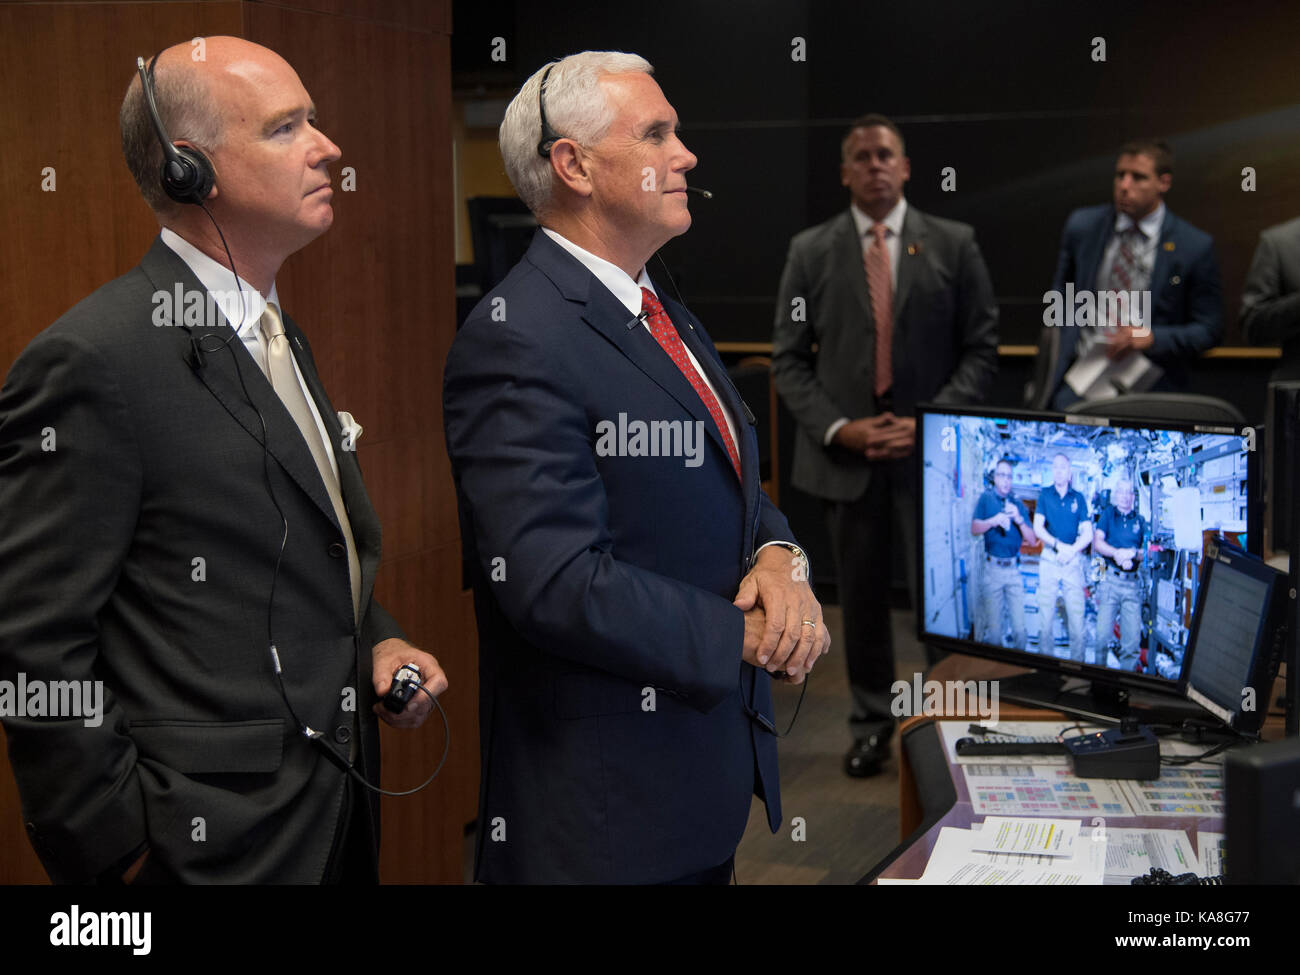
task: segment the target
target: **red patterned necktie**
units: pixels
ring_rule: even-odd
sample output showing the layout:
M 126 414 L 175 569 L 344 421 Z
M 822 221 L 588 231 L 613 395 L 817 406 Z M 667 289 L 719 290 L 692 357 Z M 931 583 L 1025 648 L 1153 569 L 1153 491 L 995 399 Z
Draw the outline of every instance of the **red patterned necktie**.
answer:
M 736 475 L 741 478 L 741 471 L 739 455 L 720 405 L 718 401 L 689 360 L 685 347 L 673 324 L 656 295 L 642 286 L 643 313 L 648 313 L 647 322 L 651 333 L 694 389 L 712 417 L 725 445 Z
M 1130 292 L 1135 290 L 1140 264 L 1138 249 L 1140 242 L 1145 240 L 1145 236 L 1135 223 L 1124 231 L 1117 234 L 1118 243 L 1109 273 L 1109 289 L 1115 291 Z M 1105 324 L 1114 324 L 1129 325 L 1128 320 L 1115 323 L 1108 322 Z
M 892 279 L 889 252 L 885 242 L 886 226 L 878 221 L 868 230 L 873 238 L 864 259 L 875 332 L 875 375 L 874 389 L 876 396 L 880 396 L 892 388 Z

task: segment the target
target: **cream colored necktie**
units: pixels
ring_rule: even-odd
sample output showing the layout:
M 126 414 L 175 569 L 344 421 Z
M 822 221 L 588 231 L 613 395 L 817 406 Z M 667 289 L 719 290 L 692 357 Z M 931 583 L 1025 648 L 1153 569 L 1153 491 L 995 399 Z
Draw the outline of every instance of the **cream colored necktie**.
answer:
M 290 347 L 277 306 L 269 301 L 259 323 L 266 353 L 268 377 L 274 390 L 294 420 L 305 440 L 322 478 L 345 538 L 355 621 L 360 622 L 360 600 L 361 570 L 349 518 L 345 509 L 338 479 L 334 472 L 314 416 L 298 380 Z

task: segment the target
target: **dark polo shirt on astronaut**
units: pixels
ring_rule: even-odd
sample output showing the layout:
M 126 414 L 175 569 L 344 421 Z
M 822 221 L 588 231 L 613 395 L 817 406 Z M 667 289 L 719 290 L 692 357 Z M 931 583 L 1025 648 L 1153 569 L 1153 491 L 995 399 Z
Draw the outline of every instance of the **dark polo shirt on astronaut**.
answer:
M 1073 544 L 1077 540 L 1079 524 L 1088 519 L 1087 504 L 1081 493 L 1071 487 L 1062 498 L 1053 484 L 1042 489 L 1039 496 L 1036 512 L 1043 514 L 1047 531 L 1063 545 Z
M 1104 533 L 1106 543 L 1115 548 L 1128 548 L 1141 549 L 1146 531 L 1146 523 L 1135 507 L 1126 515 L 1120 513 L 1115 504 L 1107 505 L 1096 526 L 1096 530 Z M 1108 566 L 1124 571 L 1114 560 L 1108 557 L 1106 561 Z
M 987 554 L 996 558 L 1014 558 L 1019 552 L 1023 540 L 1018 527 L 1013 522 L 1008 530 L 993 526 L 983 536 Z M 994 489 L 987 489 L 980 498 L 973 513 L 973 519 L 984 520 L 995 516 L 1004 510 L 1005 500 L 1011 500 L 1022 518 L 1028 523 L 1029 515 L 1026 505 L 1009 495 L 1005 498 L 1000 497 Z

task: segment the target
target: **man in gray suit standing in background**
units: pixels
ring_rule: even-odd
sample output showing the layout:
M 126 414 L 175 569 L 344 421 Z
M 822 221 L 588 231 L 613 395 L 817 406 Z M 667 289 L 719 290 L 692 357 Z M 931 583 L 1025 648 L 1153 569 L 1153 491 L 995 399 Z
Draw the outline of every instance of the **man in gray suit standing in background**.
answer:
M 970 226 L 933 217 L 909 207 L 902 192 L 911 170 L 900 131 L 882 115 L 864 115 L 852 123 L 842 143 L 841 182 L 850 192 L 851 208 L 793 237 L 779 288 L 773 340 L 773 377 L 798 426 L 792 475 L 795 487 L 824 499 L 836 566 L 853 707 L 849 723 L 854 741 L 844 760 L 845 773 L 859 778 L 876 774 L 887 756 L 894 725 L 889 690 L 895 678 L 889 615 L 894 543 L 902 546 L 914 608 L 916 545 L 915 405 L 922 402 L 962 404 L 982 401 L 996 370 L 998 312 L 990 279 Z
M 1271 377 L 1274 381 L 1300 379 L 1300 217 L 1263 230 L 1243 289 L 1240 318 L 1244 336 L 1250 344 L 1276 344 L 1282 346 L 1282 361 Z

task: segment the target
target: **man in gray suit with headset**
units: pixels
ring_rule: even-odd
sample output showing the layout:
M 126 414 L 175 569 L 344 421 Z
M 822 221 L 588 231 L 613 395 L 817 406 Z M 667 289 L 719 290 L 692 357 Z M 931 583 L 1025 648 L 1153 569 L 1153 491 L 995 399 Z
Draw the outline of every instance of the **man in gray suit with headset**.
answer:
M 853 697 L 850 725 L 854 741 L 844 760 L 845 771 L 856 778 L 875 774 L 888 754 L 894 719 L 890 709 L 890 688 L 895 678 L 889 618 L 893 542 L 902 546 L 910 587 L 915 587 L 915 405 L 925 401 L 958 405 L 982 401 L 996 370 L 998 312 L 991 282 L 970 226 L 929 216 L 909 206 L 902 193 L 911 172 L 901 133 L 892 121 L 876 114 L 854 120 L 842 143 L 841 182 L 850 192 L 851 208 L 793 237 L 780 284 L 773 341 L 773 376 L 798 425 L 792 476 L 793 485 L 825 500 L 844 621 L 844 645 Z
M 274 52 L 235 37 L 211 37 L 201 59 L 191 59 L 189 42 L 166 50 L 129 86 L 121 115 L 124 154 L 163 230 L 139 265 L 81 302 L 33 340 L 12 367 L 0 395 L 0 677 L 24 686 L 100 687 L 104 708 L 93 720 L 51 708 L 10 710 L 4 722 L 29 837 L 54 882 L 375 882 L 378 845 L 378 801 L 356 778 L 379 782 L 377 712 L 393 725 L 416 727 L 433 705 L 421 694 L 396 716 L 375 707 L 400 666 L 413 663 L 434 695 L 447 687 L 435 657 L 413 647 L 371 595 L 380 553 L 380 528 L 353 452 L 356 429 L 337 415 L 321 385 L 304 334 L 279 310 L 274 278 L 283 260 L 328 229 L 333 218 L 328 167 L 341 152 L 315 125 L 315 108 L 293 69 Z M 150 118 L 145 81 L 152 73 L 161 120 Z

